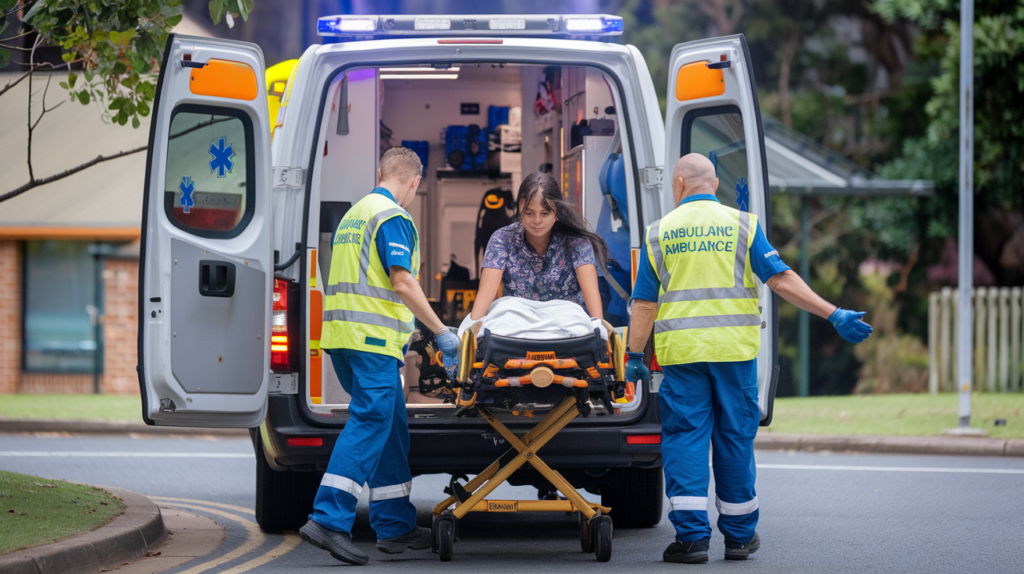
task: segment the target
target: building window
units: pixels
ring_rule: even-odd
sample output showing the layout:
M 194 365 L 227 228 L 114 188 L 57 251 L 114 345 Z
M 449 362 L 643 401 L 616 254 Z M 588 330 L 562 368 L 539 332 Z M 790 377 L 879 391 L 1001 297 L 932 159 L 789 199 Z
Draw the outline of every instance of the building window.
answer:
M 23 262 L 24 300 L 24 371 L 29 372 L 72 373 L 93 373 L 97 365 L 102 372 L 102 362 L 97 321 L 102 311 L 102 290 L 97 290 L 97 259 L 89 252 L 94 243 L 67 241 L 26 241 Z

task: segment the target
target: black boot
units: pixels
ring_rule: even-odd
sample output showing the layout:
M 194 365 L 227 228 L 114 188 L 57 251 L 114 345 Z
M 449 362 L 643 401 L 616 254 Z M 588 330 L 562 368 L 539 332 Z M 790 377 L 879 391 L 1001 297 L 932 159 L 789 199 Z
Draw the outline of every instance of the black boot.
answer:
M 725 544 L 725 560 L 744 560 L 759 549 L 760 545 L 759 536 L 755 533 L 752 539 L 744 545 L 740 543 L 726 539 Z
M 663 555 L 664 562 L 681 563 L 706 563 L 708 560 L 708 554 L 710 538 L 705 538 L 694 541 L 686 542 L 675 541 L 668 546 Z

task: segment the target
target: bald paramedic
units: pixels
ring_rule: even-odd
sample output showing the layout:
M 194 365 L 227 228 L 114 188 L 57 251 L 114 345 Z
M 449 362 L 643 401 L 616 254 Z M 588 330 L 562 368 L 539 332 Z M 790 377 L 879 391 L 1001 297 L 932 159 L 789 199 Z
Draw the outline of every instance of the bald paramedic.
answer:
M 430 529 L 416 527 L 416 508 L 410 503 L 411 475 L 408 462 L 409 436 L 399 365 L 416 317 L 437 335 L 438 347 L 443 353 L 446 367 L 453 369 L 459 340 L 433 312 L 417 280 L 420 259 L 417 229 L 405 208 L 413 199 L 423 171 L 419 157 L 410 149 L 399 147 L 387 150 L 380 159 L 379 186 L 350 208 L 339 224 L 333 239 L 332 258 L 326 290 L 321 348 L 325 350 L 345 391 L 351 396 L 347 422 L 336 444 L 315 499 L 313 515 L 300 530 L 302 538 L 344 562 L 359 565 L 367 563 L 368 555 L 353 545 L 350 536 L 357 501 L 365 485 L 369 487 L 370 523 L 377 535 L 376 549 L 391 554 L 431 548 Z
M 831 321 L 842 337 L 855 344 L 865 339 L 873 329 L 859 318 L 864 315 L 836 307 L 815 294 L 784 262 L 768 242 L 756 215 L 721 205 L 715 195 L 718 185 L 714 164 L 701 154 L 687 154 L 675 164 L 671 180 L 677 208 L 647 228 L 631 303 L 627 381 L 649 377 L 642 352 L 653 328 L 655 353 L 665 378 L 660 387 L 659 400 L 662 425 L 662 452 L 667 494 L 671 502 L 670 519 L 677 534 L 662 556 L 666 562 L 707 563 L 711 530 L 708 517 L 708 449 L 711 442 L 719 529 L 724 536 L 726 560 L 744 560 L 761 546 L 756 529 L 758 518 L 753 441 L 760 423 L 756 363 L 762 325 L 755 276 L 790 303 Z

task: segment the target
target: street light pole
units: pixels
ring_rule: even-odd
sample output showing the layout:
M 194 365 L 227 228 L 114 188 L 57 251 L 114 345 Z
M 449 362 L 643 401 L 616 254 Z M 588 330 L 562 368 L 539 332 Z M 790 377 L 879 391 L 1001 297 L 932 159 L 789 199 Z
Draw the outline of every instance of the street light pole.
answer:
M 959 255 L 958 260 L 959 317 L 957 376 L 959 397 L 959 429 L 970 429 L 971 407 L 973 325 L 971 299 L 973 288 L 973 135 L 973 32 L 974 0 L 961 0 L 960 39 L 960 72 L 959 181 Z

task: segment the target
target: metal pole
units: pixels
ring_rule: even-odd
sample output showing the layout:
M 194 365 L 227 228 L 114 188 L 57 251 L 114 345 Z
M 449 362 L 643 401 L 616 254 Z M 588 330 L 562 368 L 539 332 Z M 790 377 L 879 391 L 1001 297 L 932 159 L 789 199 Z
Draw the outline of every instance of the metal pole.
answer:
M 798 392 L 801 397 L 809 397 L 809 312 L 800 309 L 799 316 L 799 385 Z M 806 283 L 810 284 L 809 267 L 809 204 L 807 195 L 801 195 L 801 230 L 800 253 L 800 275 Z
M 970 428 L 971 409 L 972 353 L 973 329 L 971 295 L 973 288 L 973 93 L 973 32 L 974 0 L 961 0 L 960 37 L 960 117 L 959 140 L 960 144 L 959 181 L 960 194 L 959 201 L 959 245 L 958 278 L 959 296 L 958 371 L 957 375 L 959 396 L 959 429 Z

